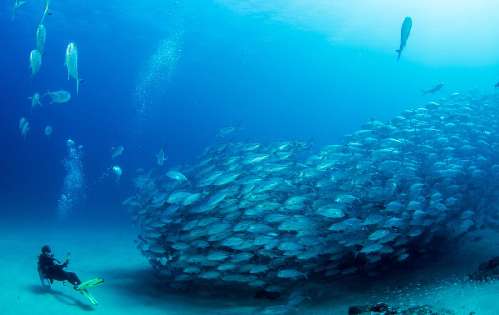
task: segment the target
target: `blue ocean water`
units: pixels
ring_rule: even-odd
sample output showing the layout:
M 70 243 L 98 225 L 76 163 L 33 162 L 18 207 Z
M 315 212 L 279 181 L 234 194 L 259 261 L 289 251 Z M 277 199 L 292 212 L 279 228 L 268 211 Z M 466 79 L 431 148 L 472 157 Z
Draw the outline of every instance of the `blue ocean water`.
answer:
M 41 70 L 35 77 L 30 77 L 29 54 L 35 47 L 35 33 L 45 2 L 32 0 L 20 7 L 12 19 L 12 0 L 1 3 L 0 104 L 0 201 L 2 216 L 18 220 L 58 220 L 58 202 L 63 192 L 68 138 L 83 146 L 81 158 L 84 181 L 80 199 L 68 215 L 70 224 L 93 220 L 129 225 L 129 215 L 120 203 L 133 191 L 133 180 L 139 168 L 147 170 L 156 165 L 156 154 L 163 148 L 168 158 L 166 166 L 187 165 L 203 152 L 204 148 L 217 142 L 217 134 L 222 127 L 235 126 L 239 128 L 236 139 L 263 142 L 294 139 L 310 141 L 319 146 L 338 142 L 344 135 L 359 129 L 360 125 L 372 118 L 387 120 L 404 110 L 456 91 L 481 91 L 491 93 L 499 77 L 498 21 L 494 15 L 499 5 L 491 1 L 481 0 L 473 6 L 447 1 L 432 6 L 432 1 L 409 1 L 405 5 L 392 1 L 352 1 L 348 4 L 296 1 L 228 1 L 221 0 L 197 1 L 50 1 L 50 14 L 46 19 L 47 39 Z M 69 42 L 75 42 L 79 49 L 80 93 L 76 95 L 74 80 L 68 80 L 64 62 L 65 49 Z M 66 104 L 51 104 L 43 97 L 43 107 L 31 108 L 30 95 L 61 89 L 71 91 L 72 99 Z M 401 60 L 397 63 L 395 50 L 399 44 L 401 22 L 405 16 L 413 16 L 414 26 Z M 444 92 L 426 97 L 420 92 L 440 82 L 445 83 Z M 18 127 L 20 117 L 27 117 L 32 128 L 24 140 Z M 110 157 L 112 146 L 125 147 L 124 154 L 114 160 Z M 118 181 L 111 171 L 112 165 L 119 165 L 124 172 Z M 53 127 L 54 133 L 47 137 L 43 131 L 48 124 Z

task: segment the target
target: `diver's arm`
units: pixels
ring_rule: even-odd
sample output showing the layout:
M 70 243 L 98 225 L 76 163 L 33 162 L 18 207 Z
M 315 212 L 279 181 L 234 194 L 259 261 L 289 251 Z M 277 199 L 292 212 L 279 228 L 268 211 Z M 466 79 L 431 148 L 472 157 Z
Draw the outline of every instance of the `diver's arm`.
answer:
M 69 260 L 65 260 L 65 261 L 61 263 L 58 259 L 57 262 L 59 263 L 54 265 L 61 268 L 66 268 L 68 265 L 69 264 Z
M 68 266 L 69 262 L 70 253 L 68 253 L 65 258 L 63 263 L 61 265 L 60 261 L 57 262 L 59 262 L 61 267 L 64 268 L 66 268 Z

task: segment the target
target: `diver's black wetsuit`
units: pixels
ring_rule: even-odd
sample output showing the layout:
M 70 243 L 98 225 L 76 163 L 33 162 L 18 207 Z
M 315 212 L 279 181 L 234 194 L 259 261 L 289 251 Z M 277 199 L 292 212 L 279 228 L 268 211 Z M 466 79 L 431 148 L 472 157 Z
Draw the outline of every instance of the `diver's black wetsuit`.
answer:
M 38 269 L 41 274 L 46 278 L 50 280 L 52 284 L 54 280 L 61 281 L 66 281 L 70 282 L 74 286 L 81 284 L 81 282 L 76 273 L 72 272 L 67 272 L 63 270 L 68 266 L 68 261 L 60 264 L 58 260 L 54 258 L 51 254 L 46 253 L 42 253 L 39 257 L 38 262 Z

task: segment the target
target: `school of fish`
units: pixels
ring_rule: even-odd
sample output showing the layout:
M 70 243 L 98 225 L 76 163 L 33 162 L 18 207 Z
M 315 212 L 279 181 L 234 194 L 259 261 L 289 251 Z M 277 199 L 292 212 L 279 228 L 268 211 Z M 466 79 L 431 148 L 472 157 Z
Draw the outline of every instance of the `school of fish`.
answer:
M 29 57 L 29 67 L 31 70 L 31 78 L 35 79 L 42 67 L 42 61 L 45 55 L 45 49 L 47 38 L 47 29 L 45 24 L 47 16 L 51 15 L 50 8 L 50 0 L 45 0 L 45 4 L 42 16 L 35 33 L 36 41 L 36 48 L 31 51 Z M 66 48 L 65 59 L 64 64 L 67 71 L 68 81 L 72 78 L 76 81 L 76 93 L 78 96 L 81 79 L 78 71 L 78 50 L 77 45 L 73 42 L 69 42 Z M 62 104 L 71 101 L 71 93 L 65 90 L 58 90 L 54 91 L 49 91 L 42 95 L 36 91 L 32 97 L 27 98 L 31 101 L 31 108 L 42 107 L 42 99 L 46 98 L 50 98 L 50 104 Z M 25 1 L 15 0 L 14 2 L 12 19 L 14 20 L 19 9 L 28 3 Z M 20 125 L 20 134 L 25 139 L 30 129 L 29 123 Z M 48 129 L 43 129 L 46 135 L 52 134 L 52 126 Z M 27 118 L 22 117 L 21 121 L 24 120 L 27 122 Z
M 497 191 L 499 175 L 499 122 L 497 108 L 499 101 L 497 96 L 477 97 L 455 93 L 447 98 L 404 112 L 388 122 L 373 120 L 365 124 L 361 129 L 346 137 L 342 144 L 325 146 L 315 154 L 308 143 L 290 141 L 270 144 L 250 143 L 226 143 L 207 148 L 197 164 L 165 172 L 158 169 L 139 175 L 135 181 L 137 192 L 123 203 L 130 208 L 138 230 L 138 247 L 161 277 L 170 285 L 235 285 L 275 292 L 283 292 L 292 286 L 311 279 L 331 279 L 358 274 L 376 274 L 391 266 L 415 259 L 443 240 L 449 241 L 458 239 L 494 220 L 486 216 L 499 210 Z

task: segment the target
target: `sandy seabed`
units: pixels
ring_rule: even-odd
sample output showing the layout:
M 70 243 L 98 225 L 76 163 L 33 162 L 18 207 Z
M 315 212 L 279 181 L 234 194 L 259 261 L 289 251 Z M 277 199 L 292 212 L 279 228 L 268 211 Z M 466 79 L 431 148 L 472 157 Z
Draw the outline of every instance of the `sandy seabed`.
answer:
M 260 308 L 277 303 L 247 298 L 212 297 L 166 291 L 154 276 L 148 264 L 135 247 L 133 229 L 126 227 L 81 226 L 77 229 L 56 228 L 24 221 L 0 222 L 0 315 L 67 315 L 90 314 L 120 315 L 221 314 L 257 314 Z M 478 242 L 461 242 L 453 254 L 433 262 L 424 262 L 405 270 L 400 270 L 374 280 L 368 284 L 363 281 L 351 280 L 333 284 L 327 290 L 327 296 L 302 304 L 298 310 L 297 314 L 338 315 L 347 314 L 348 306 L 380 302 L 405 306 L 428 304 L 450 309 L 457 314 L 469 315 L 472 311 L 477 315 L 499 315 L 499 282 L 473 283 L 465 280 L 466 275 L 477 267 L 479 262 L 499 254 L 499 235 L 489 232 Z M 36 261 L 40 248 L 43 244 L 50 244 L 57 257 L 63 258 L 67 251 L 71 252 L 71 260 L 68 270 L 77 272 L 83 281 L 98 276 L 105 278 L 105 284 L 91 290 L 100 304 L 94 307 L 81 295 L 68 286 L 57 283 L 48 291 L 41 287 L 36 268 Z

